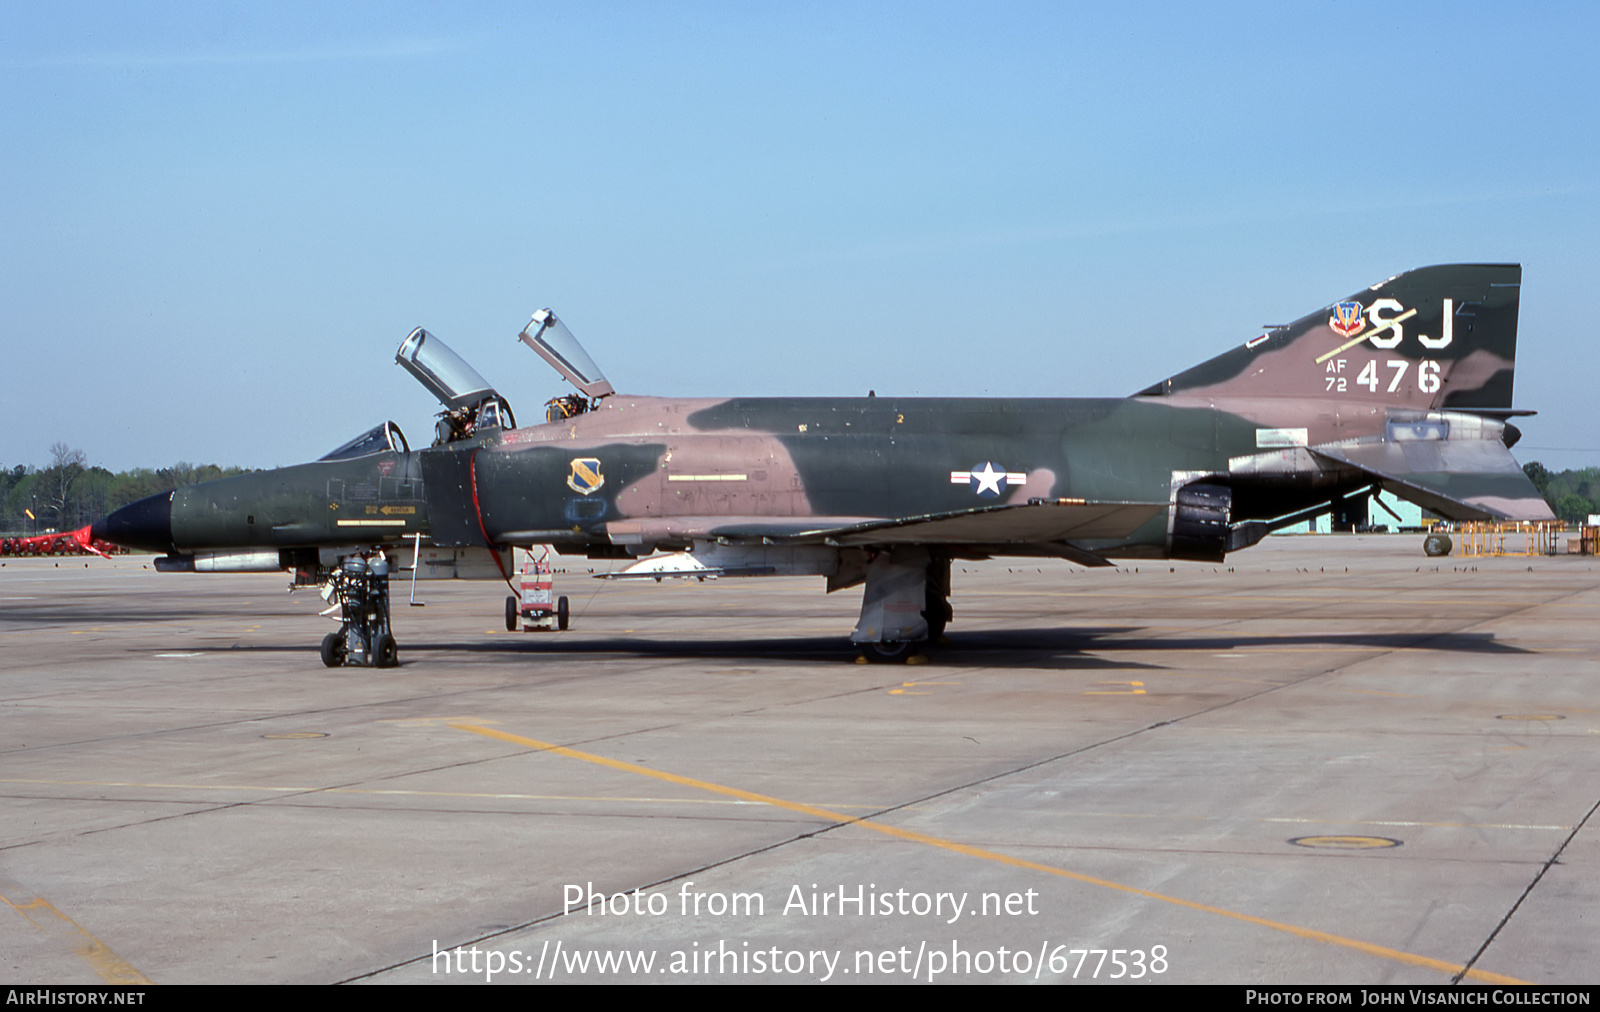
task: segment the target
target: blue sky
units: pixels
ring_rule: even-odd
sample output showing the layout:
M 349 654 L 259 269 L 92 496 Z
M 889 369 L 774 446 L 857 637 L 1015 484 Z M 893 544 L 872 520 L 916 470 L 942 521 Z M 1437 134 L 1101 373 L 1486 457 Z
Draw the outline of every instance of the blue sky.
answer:
M 1516 400 L 1536 410 L 1517 455 L 1559 468 L 1600 464 L 1590 300 L 1600 264 L 1600 78 L 1590 53 L 1600 19 L 1588 5 L 1361 4 L 506 4 L 0 4 L 0 304 L 6 308 L 3 464 L 43 464 L 59 439 L 111 469 L 192 461 L 268 467 L 312 458 L 387 417 L 425 444 L 435 404 L 392 361 L 409 328 L 425 325 L 473 362 L 530 421 L 561 381 L 513 338 L 535 309 L 554 307 L 623 392 L 690 396 L 796 394 L 1111 396 L 1130 392 L 1396 272 L 1434 262 L 1515 261 L 1525 264 Z

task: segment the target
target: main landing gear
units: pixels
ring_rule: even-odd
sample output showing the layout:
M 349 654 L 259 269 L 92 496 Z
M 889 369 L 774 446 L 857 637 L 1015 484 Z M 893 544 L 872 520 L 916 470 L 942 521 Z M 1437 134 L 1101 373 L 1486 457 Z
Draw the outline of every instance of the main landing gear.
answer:
M 371 559 L 355 556 L 343 560 L 330 576 L 329 599 L 336 602 L 341 609 L 341 628 L 322 639 L 321 658 L 326 667 L 352 666 L 393 667 L 398 665 L 397 645 L 390 626 L 389 567 L 387 560 L 380 554 Z
M 920 650 L 925 641 L 939 641 L 953 615 L 948 599 L 950 591 L 950 561 L 920 546 L 910 545 L 884 550 L 869 561 L 861 613 L 851 639 L 868 663 L 905 663 Z

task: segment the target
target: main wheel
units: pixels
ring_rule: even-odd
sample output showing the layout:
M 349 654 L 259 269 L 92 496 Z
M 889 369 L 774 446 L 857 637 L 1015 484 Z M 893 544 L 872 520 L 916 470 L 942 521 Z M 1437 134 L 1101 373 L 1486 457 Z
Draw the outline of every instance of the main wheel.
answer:
M 342 632 L 334 632 L 326 635 L 322 641 L 320 649 L 321 659 L 325 666 L 330 668 L 339 667 L 344 663 L 345 655 L 344 637 Z
M 556 612 L 558 630 L 564 631 L 568 629 L 569 623 L 569 608 L 568 599 L 565 595 L 558 597 Z
M 913 643 L 902 641 L 896 642 L 866 643 L 860 644 L 861 655 L 870 663 L 885 664 L 904 664 L 915 651 Z
M 506 598 L 505 615 L 507 632 L 513 632 L 517 630 L 519 618 L 519 602 L 517 596 L 509 596 Z
M 1425 538 L 1424 545 L 1425 554 L 1430 557 L 1439 557 L 1448 556 L 1453 548 L 1453 540 L 1446 534 L 1430 534 Z
M 379 635 L 374 645 L 373 652 L 375 667 L 384 668 L 394 667 L 398 665 L 397 645 L 393 636 L 387 632 Z

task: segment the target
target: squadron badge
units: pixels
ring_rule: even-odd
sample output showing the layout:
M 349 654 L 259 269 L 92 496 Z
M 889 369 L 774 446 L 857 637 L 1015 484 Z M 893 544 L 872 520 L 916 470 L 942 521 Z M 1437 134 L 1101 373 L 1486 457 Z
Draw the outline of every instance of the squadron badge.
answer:
M 952 484 L 968 484 L 980 497 L 991 498 L 998 497 L 1008 487 L 1026 485 L 1026 472 L 1008 472 L 991 462 L 985 462 L 984 464 L 965 471 L 950 471 L 950 480 Z
M 1343 337 L 1349 337 L 1361 330 L 1363 324 L 1362 320 L 1363 308 L 1358 301 L 1345 301 L 1337 304 L 1334 308 L 1334 316 L 1329 318 L 1329 324 L 1332 329 Z
M 598 458 L 576 458 L 570 461 L 570 473 L 566 483 L 570 488 L 586 496 L 598 491 L 604 484 L 605 480 L 601 470 L 601 464 Z

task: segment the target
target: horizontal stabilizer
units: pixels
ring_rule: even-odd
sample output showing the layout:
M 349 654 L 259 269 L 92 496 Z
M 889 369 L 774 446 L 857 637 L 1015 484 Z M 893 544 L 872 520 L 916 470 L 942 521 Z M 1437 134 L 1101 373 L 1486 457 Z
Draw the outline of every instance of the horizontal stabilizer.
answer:
M 1357 468 L 1379 479 L 1387 490 L 1451 521 L 1481 521 L 1498 520 L 1531 521 L 1556 519 L 1548 506 L 1503 444 L 1490 439 L 1332 444 L 1315 447 L 1313 453 Z

